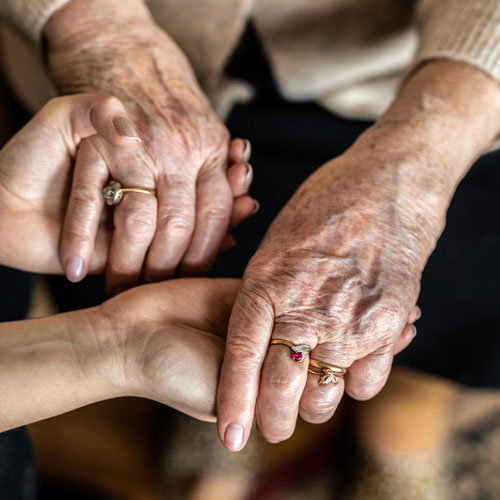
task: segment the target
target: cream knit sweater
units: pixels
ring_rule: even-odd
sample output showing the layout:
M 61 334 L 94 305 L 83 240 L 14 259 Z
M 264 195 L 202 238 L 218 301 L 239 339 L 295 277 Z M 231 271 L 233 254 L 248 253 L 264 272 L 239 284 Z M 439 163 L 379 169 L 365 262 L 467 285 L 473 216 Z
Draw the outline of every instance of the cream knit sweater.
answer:
M 249 99 L 252 90 L 245 83 L 230 80 L 223 75 L 223 68 L 237 43 L 247 21 L 252 19 L 270 62 L 281 93 L 289 100 L 316 100 L 332 111 L 348 117 L 375 118 L 388 106 L 405 74 L 413 67 L 425 60 L 442 57 L 463 61 L 475 66 L 500 81 L 500 0 L 146 0 L 155 21 L 172 36 L 188 56 L 202 86 L 221 115 L 226 115 L 235 101 Z M 48 83 L 42 83 L 41 66 L 37 61 L 36 48 L 43 26 L 49 17 L 69 0 L 0 0 L 0 14 L 28 40 L 24 42 L 9 29 L 2 32 L 4 64 L 8 75 L 21 97 L 33 108 L 40 106 L 53 92 Z

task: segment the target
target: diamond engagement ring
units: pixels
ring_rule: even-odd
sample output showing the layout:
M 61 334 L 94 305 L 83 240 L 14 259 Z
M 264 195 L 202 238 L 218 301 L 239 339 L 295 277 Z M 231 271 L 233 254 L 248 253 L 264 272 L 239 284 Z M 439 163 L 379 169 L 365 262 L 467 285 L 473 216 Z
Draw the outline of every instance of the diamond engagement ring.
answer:
M 291 342 L 281 339 L 274 339 L 270 341 L 270 345 L 284 345 L 290 348 L 291 352 L 291 357 L 294 361 L 298 362 L 302 362 L 307 354 L 311 353 L 311 349 L 309 346 L 301 344 L 294 344 Z
M 114 181 L 110 181 L 103 191 L 104 198 L 107 205 L 118 205 L 123 198 L 124 194 L 133 192 L 136 193 L 146 194 L 155 196 L 156 194 L 155 189 L 146 188 L 142 187 L 135 187 L 123 188 L 119 182 Z

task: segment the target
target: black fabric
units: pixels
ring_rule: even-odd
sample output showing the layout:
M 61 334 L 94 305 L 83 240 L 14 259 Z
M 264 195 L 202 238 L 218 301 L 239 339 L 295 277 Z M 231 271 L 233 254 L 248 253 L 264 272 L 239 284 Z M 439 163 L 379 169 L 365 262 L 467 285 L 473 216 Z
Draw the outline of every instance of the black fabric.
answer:
M 0 434 L 0 500 L 32 500 L 36 498 L 36 480 L 34 460 L 29 437 L 24 427 Z M 0 295 L 2 299 L 0 303 L 0 321 L 14 321 L 24 319 L 28 311 L 31 295 L 33 277 L 29 274 L 0 266 Z

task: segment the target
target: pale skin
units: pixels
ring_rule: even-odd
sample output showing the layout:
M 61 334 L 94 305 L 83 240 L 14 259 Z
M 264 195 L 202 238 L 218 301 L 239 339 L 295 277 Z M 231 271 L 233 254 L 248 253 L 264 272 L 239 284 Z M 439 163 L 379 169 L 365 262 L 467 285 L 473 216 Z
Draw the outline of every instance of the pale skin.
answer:
M 114 298 L 95 308 L 38 319 L 0 324 L 0 432 L 54 416 L 102 400 L 124 396 L 135 396 L 156 400 L 200 420 L 215 422 L 216 389 L 224 348 L 224 338 L 231 309 L 240 281 L 228 279 L 215 280 L 190 278 L 137 287 Z
M 421 272 L 443 229 L 447 208 L 457 184 L 484 149 L 498 136 L 500 125 L 500 91 L 498 83 L 480 70 L 465 63 L 439 59 L 422 64 L 405 82 L 390 109 L 341 156 L 320 167 L 299 189 L 272 224 L 259 250 L 249 263 L 231 317 L 218 394 L 218 430 L 223 444 L 232 452 L 244 448 L 255 416 L 262 436 L 275 443 L 291 436 L 298 415 L 310 422 L 321 423 L 332 417 L 344 391 L 358 399 L 370 399 L 385 385 L 394 354 L 410 342 L 414 331 L 408 324 L 418 296 Z M 53 77 L 62 89 L 73 90 L 72 75 L 79 74 L 77 88 L 116 88 L 126 94 L 149 83 L 155 107 L 138 106 L 155 117 L 165 98 L 171 103 L 171 88 L 176 99 L 185 99 L 188 110 L 194 101 L 190 75 L 167 35 L 158 36 L 150 52 L 148 32 L 154 31 L 148 15 L 142 16 L 143 4 L 133 0 L 98 2 L 84 2 L 89 8 L 82 12 L 82 0 L 73 0 L 51 18 L 45 31 L 48 41 L 48 57 Z M 267 349 L 271 337 L 311 345 L 313 358 L 348 369 L 340 383 L 318 386 L 316 375 L 307 375 L 307 363 L 292 363 L 288 347 L 278 346 Z M 136 61 L 161 60 L 171 68 L 172 84 L 166 92 L 155 77 L 136 71 Z M 186 136 L 211 141 L 203 122 L 188 119 L 175 122 Z M 106 9 L 115 9 L 114 24 L 108 29 L 99 19 L 109 19 Z M 119 79 L 124 67 L 132 69 L 134 79 Z M 116 34 L 116 25 L 132 34 L 125 40 Z M 110 58 L 119 62 L 106 79 Z M 135 117 L 139 129 L 144 126 L 144 115 Z M 151 142 L 154 151 L 162 150 L 161 141 Z M 176 111 L 167 106 L 166 118 Z M 86 57 L 77 59 L 83 46 Z M 169 131 L 169 119 L 162 123 Z
M 221 438 L 228 450 L 239 451 L 248 439 L 254 415 L 262 435 L 271 442 L 279 442 L 292 436 L 298 414 L 307 422 L 320 423 L 331 418 L 344 392 L 357 399 L 370 399 L 381 390 L 389 375 L 393 358 L 405 336 L 407 318 L 418 297 L 421 272 L 444 227 L 446 211 L 457 184 L 478 156 L 500 133 L 500 85 L 480 71 L 465 64 L 438 60 L 424 65 L 407 81 L 391 108 L 342 155 L 321 167 L 301 186 L 272 224 L 261 246 L 248 265 L 231 317 L 218 395 L 218 425 Z M 347 369 L 347 375 L 338 384 L 318 385 L 318 376 L 307 373 L 307 365 L 291 362 L 286 348 L 268 347 L 270 338 L 283 338 L 313 347 L 310 357 Z
M 59 414 L 99 400 L 128 395 L 154 399 L 202 420 L 215 421 L 215 397 L 229 315 L 239 284 L 238 280 L 185 279 L 136 288 L 92 309 L 38 319 L 0 324 L 0 432 Z M 37 272 L 63 272 L 58 247 L 68 216 L 66 212 L 71 186 L 73 160 L 83 139 L 88 136 L 94 141 L 107 141 L 109 147 L 130 151 L 138 144 L 121 136 L 114 125 L 116 117 L 126 118 L 125 109 L 118 99 L 91 94 L 83 94 L 51 100 L 0 152 L 0 264 Z M 226 173 L 235 199 L 231 224 L 237 224 L 251 213 L 253 202 L 246 194 L 251 180 L 243 162 L 249 159 L 243 141 L 237 140 L 230 145 L 230 160 L 233 164 Z M 106 264 L 111 230 L 103 219 L 97 232 L 97 243 L 90 266 L 91 271 L 100 271 Z
M 19 132 L 0 150 L 0 232 L 3 236 L 0 248 L 0 262 L 11 267 L 39 273 L 59 274 L 65 271 L 65 260 L 59 257 L 74 240 L 75 224 L 90 223 L 79 203 L 82 197 L 91 196 L 99 210 L 99 218 L 93 221 L 87 248 L 89 254 L 85 272 L 102 273 L 106 266 L 112 241 L 113 227 L 112 221 L 113 209 L 105 210 L 102 190 L 108 181 L 110 174 L 105 163 L 98 153 L 98 145 L 125 156 L 134 156 L 141 143 L 121 136 L 115 126 L 116 118 L 127 119 L 126 110 L 117 98 L 89 94 L 53 99 Z M 226 173 L 233 198 L 230 227 L 237 225 L 252 214 L 255 201 L 247 195 L 252 179 L 252 171 L 248 169 L 249 148 L 242 139 L 234 139 L 230 146 L 230 166 Z M 86 166 L 101 170 L 99 183 L 93 186 L 86 185 L 81 170 L 82 163 L 80 159 L 82 144 L 87 155 L 92 155 L 95 162 Z M 126 205 L 145 194 L 128 193 L 121 202 Z M 226 236 L 225 247 L 232 244 L 231 237 Z
M 226 175 L 229 139 L 229 132 L 215 114 L 198 85 L 188 61 L 172 39 L 153 22 L 142 0 L 73 0 L 54 14 L 45 27 L 48 67 L 54 82 L 63 93 L 90 92 L 111 93 L 122 100 L 143 143 L 134 156 L 123 155 L 102 145 L 96 146 L 100 157 L 105 158 L 113 177 L 125 186 L 140 186 L 157 189 L 157 197 L 135 197 L 117 207 L 114 214 L 114 226 L 106 274 L 109 290 L 121 290 L 136 284 L 142 274 L 146 282 L 169 278 L 176 273 L 200 275 L 210 270 L 230 225 L 233 199 Z M 87 242 L 92 239 L 92 230 L 99 216 L 99 208 L 91 195 L 81 200 L 80 210 L 85 211 L 84 223 L 75 224 L 73 240 L 68 242 L 63 251 L 63 259 L 80 258 L 87 263 L 90 258 Z M 90 187 L 100 182 L 100 169 L 93 167 L 82 173 Z M 81 162 L 92 165 L 99 163 L 85 143 L 81 147 Z

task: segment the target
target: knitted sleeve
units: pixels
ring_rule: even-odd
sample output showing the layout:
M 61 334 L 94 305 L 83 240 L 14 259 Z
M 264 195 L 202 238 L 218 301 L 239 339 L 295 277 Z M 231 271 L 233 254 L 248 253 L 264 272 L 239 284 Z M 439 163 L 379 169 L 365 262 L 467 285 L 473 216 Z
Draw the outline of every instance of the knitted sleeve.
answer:
M 479 68 L 493 77 L 500 81 L 500 0 L 420 0 L 417 7 L 417 19 L 420 29 L 421 40 L 419 49 L 413 67 L 426 60 L 443 57 L 468 63 Z
M 39 43 L 42 30 L 45 24 L 52 14 L 67 3 L 70 0 L 0 0 L 0 16 L 21 31 L 28 39 L 37 44 Z

